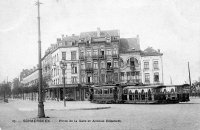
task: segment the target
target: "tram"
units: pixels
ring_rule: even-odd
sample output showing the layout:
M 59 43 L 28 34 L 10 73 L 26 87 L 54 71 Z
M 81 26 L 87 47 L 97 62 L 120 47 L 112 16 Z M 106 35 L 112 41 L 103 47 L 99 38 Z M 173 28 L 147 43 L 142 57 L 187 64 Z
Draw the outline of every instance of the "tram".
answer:
M 118 103 L 137 104 L 155 104 L 170 103 L 174 103 L 185 102 L 190 101 L 189 96 L 189 90 L 190 86 L 187 84 L 183 84 L 185 85 L 153 85 L 127 86 L 123 87 L 119 85 L 115 86 L 105 86 L 93 87 L 92 90 L 93 92 L 91 96 L 92 96 L 91 102 L 98 103 Z

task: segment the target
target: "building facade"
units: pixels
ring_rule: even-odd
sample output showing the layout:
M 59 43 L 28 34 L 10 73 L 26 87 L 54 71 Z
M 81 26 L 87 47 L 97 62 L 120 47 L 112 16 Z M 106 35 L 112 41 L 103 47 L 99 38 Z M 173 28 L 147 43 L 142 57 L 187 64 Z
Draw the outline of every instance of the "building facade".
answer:
M 163 65 L 162 56 L 163 54 L 159 51 L 161 50 L 155 50 L 151 47 L 148 47 L 148 48 L 143 51 L 142 50 L 141 57 L 141 63 L 142 79 L 142 83 L 145 84 L 164 84 L 163 77 Z
M 51 80 L 52 80 L 51 84 L 47 90 L 46 94 L 50 99 L 63 100 L 63 88 L 64 84 L 63 80 L 65 79 L 65 83 L 66 93 L 65 98 L 68 100 L 83 100 L 86 98 L 85 95 L 85 89 L 80 86 L 79 81 L 79 54 L 78 43 L 79 37 L 74 35 L 70 36 L 68 36 L 64 37 L 63 35 L 62 39 L 57 39 L 57 44 L 54 45 L 51 52 L 52 62 L 52 66 L 51 73 L 52 77 Z M 62 66 L 64 63 L 64 69 Z M 63 62 L 63 64 L 60 63 Z
M 88 100 L 89 96 L 89 89 L 94 86 L 116 86 L 120 85 L 122 86 L 147 84 L 145 85 L 154 84 L 163 84 L 163 77 L 162 54 L 158 49 L 157 51 L 150 47 L 144 50 L 144 51 L 140 49 L 140 40 L 138 35 L 133 38 L 120 38 L 120 34 L 119 30 L 100 30 L 99 27 L 96 31 L 86 32 L 82 32 L 79 36 L 75 35 L 69 36 L 62 36 L 62 38 L 58 38 L 56 44 L 52 44 L 46 51 L 44 56 L 42 59 L 42 64 L 43 80 L 46 85 L 43 85 L 45 89 L 45 98 L 48 99 L 59 100 L 63 100 L 64 94 L 63 96 L 64 78 L 65 82 L 66 93 L 65 98 L 68 100 Z M 37 83 L 38 75 L 38 71 L 33 72 L 32 70 L 24 70 L 20 75 L 22 81 L 25 86 L 30 86 L 35 83 Z
M 134 38 L 121 38 L 120 41 L 120 76 L 120 80 L 121 84 L 131 85 L 140 84 L 142 83 L 141 65 L 141 53 L 139 40 L 139 36 L 138 36 Z
M 84 32 L 80 34 L 79 47 L 79 51 L 80 57 L 79 55 L 80 65 L 80 80 L 81 84 L 88 87 L 93 85 L 97 86 L 102 85 L 114 85 L 118 83 L 119 83 L 119 41 L 120 35 L 118 30 L 112 30 L 102 31 L 98 28 L 97 31 L 89 32 Z

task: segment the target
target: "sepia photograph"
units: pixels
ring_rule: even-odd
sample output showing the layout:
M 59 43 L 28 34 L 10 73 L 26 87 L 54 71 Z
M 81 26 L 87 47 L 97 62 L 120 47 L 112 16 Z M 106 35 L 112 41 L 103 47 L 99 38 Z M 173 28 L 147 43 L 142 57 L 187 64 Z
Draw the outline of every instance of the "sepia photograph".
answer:
M 0 0 L 0 7 L 0 124 L 0 130 L 200 130 L 200 0 L 194 0 L 77 0 Z

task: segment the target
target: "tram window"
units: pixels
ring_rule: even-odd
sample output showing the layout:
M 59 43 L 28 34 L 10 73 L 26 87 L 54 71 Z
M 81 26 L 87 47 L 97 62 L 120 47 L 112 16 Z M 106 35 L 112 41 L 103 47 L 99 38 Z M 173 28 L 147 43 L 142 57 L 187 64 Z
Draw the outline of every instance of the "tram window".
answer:
M 108 89 L 104 89 L 103 92 L 103 94 L 108 94 Z

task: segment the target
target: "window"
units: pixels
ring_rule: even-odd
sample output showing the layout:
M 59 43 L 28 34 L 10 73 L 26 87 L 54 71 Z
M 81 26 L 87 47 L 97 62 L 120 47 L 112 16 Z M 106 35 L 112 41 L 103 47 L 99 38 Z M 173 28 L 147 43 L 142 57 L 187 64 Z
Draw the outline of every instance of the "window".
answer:
M 92 68 L 92 66 L 91 62 L 88 62 L 87 64 L 87 68 Z
M 111 66 L 111 62 L 107 62 L 107 69 L 109 69 L 113 66 Z
M 118 61 L 114 61 L 114 67 L 118 67 Z
M 117 82 L 118 82 L 118 73 L 114 73 L 114 81 Z
M 154 61 L 153 64 L 154 69 L 159 69 L 158 65 L 158 61 Z
M 72 83 L 77 83 L 77 77 L 72 77 Z
M 103 94 L 108 94 L 108 89 L 103 89 Z
M 92 76 L 90 74 L 87 78 L 87 83 L 91 83 L 92 81 Z
M 159 82 L 159 73 L 157 72 L 155 73 L 154 74 L 154 82 Z
M 94 77 L 94 83 L 98 83 L 98 76 L 96 74 Z
M 124 67 L 124 63 L 122 59 L 120 58 L 119 62 L 120 66 L 120 67 Z
M 93 50 L 93 55 L 98 55 L 98 50 Z
M 75 74 L 77 73 L 77 65 L 72 63 L 72 73 Z
M 146 83 L 150 83 L 150 74 L 149 73 L 145 73 L 145 81 Z
M 121 72 L 121 80 L 124 81 L 124 72 Z
M 66 52 L 62 52 L 62 60 L 66 60 Z
M 80 53 L 80 57 L 84 57 L 84 52 L 82 50 Z
M 130 72 L 127 72 L 127 80 L 130 80 Z
M 76 51 L 72 51 L 71 54 L 71 60 L 76 60 Z
M 91 55 L 91 50 L 87 50 L 87 56 L 90 57 Z
M 57 53 L 57 61 L 59 61 L 59 58 Z
M 93 62 L 95 63 L 92 65 L 94 65 L 94 69 L 98 69 L 98 65 L 97 62 Z
M 85 69 L 85 64 L 83 63 L 81 63 L 81 69 Z
M 103 62 L 101 62 L 101 68 L 105 68 L 105 63 Z
M 117 49 L 116 48 L 113 50 L 113 54 L 116 55 L 117 53 Z
M 103 57 L 104 55 L 104 51 L 102 49 L 100 52 Z
M 111 50 L 106 50 L 106 54 L 109 55 L 111 55 Z
M 83 74 L 81 77 L 81 82 L 84 83 L 85 83 L 85 76 Z
M 147 70 L 149 69 L 149 62 L 144 62 L 144 69 Z
M 104 83 L 105 83 L 105 74 L 101 74 L 101 82 Z

